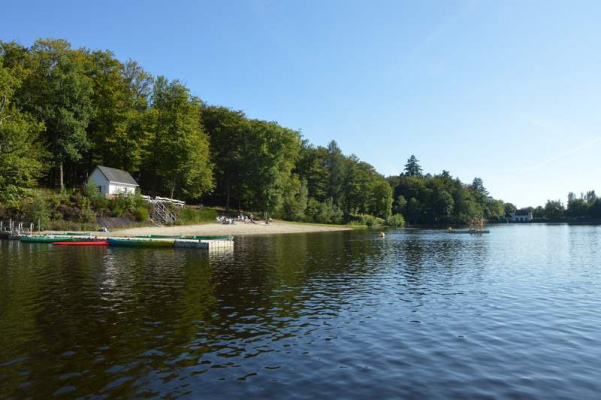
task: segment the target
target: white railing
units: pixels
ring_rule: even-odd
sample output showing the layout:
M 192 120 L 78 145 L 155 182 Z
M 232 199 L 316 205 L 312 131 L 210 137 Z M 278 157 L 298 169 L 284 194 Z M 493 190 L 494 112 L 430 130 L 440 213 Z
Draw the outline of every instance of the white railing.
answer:
M 178 199 L 166 198 L 157 196 L 153 198 L 149 196 L 144 195 L 140 196 L 146 201 L 150 203 L 159 202 L 174 204 L 174 205 L 182 207 L 185 206 L 185 201 L 177 200 Z

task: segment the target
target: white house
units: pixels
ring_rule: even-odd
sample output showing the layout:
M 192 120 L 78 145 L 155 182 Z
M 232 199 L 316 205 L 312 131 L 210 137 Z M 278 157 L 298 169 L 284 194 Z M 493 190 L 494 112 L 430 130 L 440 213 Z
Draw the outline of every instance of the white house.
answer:
M 531 222 L 533 218 L 533 215 L 531 211 L 527 211 L 527 212 L 520 210 L 515 213 L 511 213 L 509 214 L 511 223 L 512 222 Z
M 129 173 L 125 171 L 113 168 L 102 166 L 97 166 L 89 177 L 88 181 L 94 183 L 98 188 L 100 193 L 106 196 L 128 193 L 134 194 L 139 186 L 137 183 Z

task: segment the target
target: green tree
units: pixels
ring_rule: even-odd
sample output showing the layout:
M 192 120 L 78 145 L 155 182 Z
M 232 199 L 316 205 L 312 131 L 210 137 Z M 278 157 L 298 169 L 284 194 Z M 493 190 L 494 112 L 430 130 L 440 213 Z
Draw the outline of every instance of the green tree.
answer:
M 549 219 L 556 220 L 561 219 L 565 212 L 565 208 L 563 204 L 560 200 L 555 201 L 551 200 L 548 200 L 544 207 L 545 211 L 545 217 Z
M 412 156 L 408 159 L 406 166 L 405 164 L 405 174 L 408 176 L 417 177 L 422 175 L 422 169 L 420 165 L 419 166 L 419 162 L 414 155 L 410 155 Z
M 392 215 L 393 192 L 391 187 L 384 179 L 378 180 L 373 186 L 369 212 L 373 215 L 382 218 L 386 219 Z
M 514 213 L 517 211 L 517 207 L 514 204 L 510 203 L 506 203 L 504 204 L 505 212 L 505 216 L 509 216 L 509 215 Z
M 158 189 L 172 197 L 176 194 L 191 198 L 197 198 L 213 188 L 212 165 L 209 158 L 209 140 L 200 122 L 200 103 L 198 99 L 191 97 L 187 88 L 177 81 L 169 82 L 165 77 L 158 77 L 153 90 L 153 103 L 151 113 L 151 124 L 154 135 L 151 146 L 153 155 L 147 159 L 146 170 L 149 176 L 154 178 L 154 193 Z
M 395 213 L 400 214 L 404 213 L 407 203 L 407 201 L 403 195 L 399 195 L 396 200 L 394 204 Z
M 149 93 L 145 89 L 151 82 L 150 77 L 134 64 L 130 63 L 125 65 L 118 61 L 110 51 L 95 51 L 90 53 L 86 52 L 81 56 L 85 59 L 86 73 L 90 78 L 93 88 L 92 102 L 94 109 L 94 115 L 88 126 L 88 136 L 91 142 L 91 146 L 88 156 L 87 170 L 91 170 L 94 165 L 100 164 L 127 170 L 132 173 L 139 171 L 142 162 L 147 155 L 145 151 L 149 144 L 149 134 L 146 130 L 145 119 L 145 114 L 147 110 Z
M 473 199 L 481 206 L 483 207 L 486 205 L 489 193 L 484 186 L 483 182 L 481 178 L 476 177 L 473 181 L 469 188 L 472 194 Z
M 60 188 L 64 189 L 65 163 L 73 163 L 80 160 L 89 147 L 90 143 L 86 134 L 86 129 L 93 114 L 92 100 L 92 86 L 90 80 L 86 75 L 82 63 L 78 62 L 76 54 L 71 48 L 69 43 L 63 40 L 41 39 L 36 41 L 30 50 L 29 65 L 32 71 L 24 82 L 23 103 L 25 109 L 45 124 L 44 140 L 47 144 L 53 166 L 58 167 Z
M 202 121 L 210 138 L 211 156 L 215 164 L 216 194 L 221 202 L 226 205 L 226 210 L 230 209 L 232 196 L 236 198 L 239 205 L 242 195 L 243 179 L 246 173 L 246 166 L 250 163 L 249 159 L 252 155 L 245 152 L 245 144 L 249 137 L 250 131 L 250 124 L 243 112 L 231 110 L 224 107 L 208 106 L 204 105 L 202 109 Z
M 21 67 L 7 69 L 3 65 L 3 59 L 0 52 L 0 192 L 4 191 L 8 186 L 19 187 L 31 187 L 35 186 L 44 169 L 42 159 L 44 153 L 38 144 L 38 137 L 44 125 L 37 122 L 28 114 L 20 111 L 15 105 L 13 101 L 15 93 L 20 87 L 26 74 Z
M 303 140 L 299 160 L 296 164 L 295 171 L 307 181 L 309 197 L 313 198 L 320 202 L 324 201 L 328 198 L 330 177 L 330 172 L 328 168 L 328 150 L 324 147 L 315 147 L 311 145 L 305 140 Z
M 256 120 L 250 120 L 249 125 L 249 130 L 243 153 L 245 157 L 245 169 L 243 178 L 246 195 L 246 200 L 251 207 L 263 211 L 265 217 L 281 207 L 283 199 L 283 193 L 291 176 L 291 172 L 299 156 L 301 143 L 300 134 L 296 131 L 282 127 L 276 123 Z
M 443 217 L 441 218 L 446 218 L 452 215 L 454 206 L 454 200 L 452 196 L 446 191 L 442 190 L 435 193 L 434 205 L 434 209 L 435 213 L 437 219 Z
M 288 183 L 288 187 L 284 191 L 283 207 L 284 209 L 284 218 L 295 221 L 301 221 L 305 219 L 305 211 L 308 205 L 308 189 L 306 180 L 300 180 L 294 173 Z
M 331 141 L 328 146 L 328 153 L 326 167 L 329 171 L 328 196 L 333 199 L 334 203 L 339 207 L 343 205 L 345 200 L 344 196 L 345 190 L 345 185 L 348 173 L 347 168 L 348 165 L 342 152 L 335 141 Z
M 487 201 L 487 205 L 486 206 L 489 214 L 489 218 L 501 218 L 505 216 L 505 206 L 503 202 L 489 197 Z

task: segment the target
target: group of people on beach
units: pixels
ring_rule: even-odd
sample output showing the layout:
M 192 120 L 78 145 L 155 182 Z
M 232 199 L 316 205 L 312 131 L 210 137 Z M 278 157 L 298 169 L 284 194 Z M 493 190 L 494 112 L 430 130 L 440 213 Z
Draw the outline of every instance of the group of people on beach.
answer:
M 257 224 L 257 220 L 255 219 L 253 214 L 245 215 L 244 213 L 240 213 L 236 218 L 232 218 L 228 217 L 224 214 L 216 218 L 217 223 L 231 225 L 237 222 L 248 224 Z M 267 225 L 271 224 L 272 220 L 273 219 L 269 218 L 265 220 L 265 224 Z

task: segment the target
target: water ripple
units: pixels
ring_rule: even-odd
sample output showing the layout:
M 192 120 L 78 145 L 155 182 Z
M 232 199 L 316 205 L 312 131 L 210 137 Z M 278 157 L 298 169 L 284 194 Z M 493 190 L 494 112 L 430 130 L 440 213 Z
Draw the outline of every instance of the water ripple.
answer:
M 0 390 L 0 397 L 147 397 L 266 398 L 476 398 L 596 398 L 601 389 L 597 363 L 601 356 L 599 270 L 601 228 L 529 225 L 493 227 L 491 235 L 476 237 L 433 231 L 390 231 L 384 241 L 370 231 L 236 239 L 235 253 L 212 255 L 193 251 L 73 249 L 9 242 L 0 243 Z

